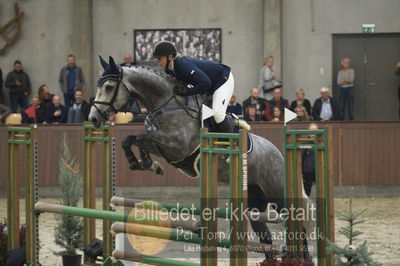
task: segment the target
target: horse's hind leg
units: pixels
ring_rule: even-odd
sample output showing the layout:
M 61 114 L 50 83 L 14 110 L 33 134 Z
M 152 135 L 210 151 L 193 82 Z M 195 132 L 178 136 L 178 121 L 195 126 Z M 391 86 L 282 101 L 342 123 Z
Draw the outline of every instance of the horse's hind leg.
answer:
M 132 151 L 131 146 L 135 144 L 136 140 L 136 136 L 132 135 L 129 135 L 125 137 L 122 142 L 122 147 L 129 164 L 129 168 L 132 170 L 144 170 L 141 164 Z
M 263 192 L 258 185 L 254 185 L 250 184 L 248 188 L 248 196 L 249 194 L 248 203 L 248 207 L 250 211 L 256 209 L 260 212 L 264 212 L 266 210 L 267 204 L 264 193 Z M 270 232 L 265 222 L 250 221 L 251 226 L 256 235 L 258 236 L 260 243 L 267 244 L 272 244 L 272 237 Z M 267 253 L 265 255 L 266 258 L 272 258 L 275 256 Z

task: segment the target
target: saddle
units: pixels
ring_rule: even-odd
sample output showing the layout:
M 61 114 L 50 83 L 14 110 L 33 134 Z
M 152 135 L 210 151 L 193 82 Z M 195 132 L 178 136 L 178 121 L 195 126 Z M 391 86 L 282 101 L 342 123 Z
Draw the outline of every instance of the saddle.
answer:
M 184 174 L 190 178 L 196 179 L 200 177 L 200 146 L 198 146 L 189 156 L 182 160 L 181 161 L 171 162 L 170 163 Z M 247 154 L 251 153 L 253 149 L 253 141 L 250 133 L 247 133 L 247 148 L 248 146 Z

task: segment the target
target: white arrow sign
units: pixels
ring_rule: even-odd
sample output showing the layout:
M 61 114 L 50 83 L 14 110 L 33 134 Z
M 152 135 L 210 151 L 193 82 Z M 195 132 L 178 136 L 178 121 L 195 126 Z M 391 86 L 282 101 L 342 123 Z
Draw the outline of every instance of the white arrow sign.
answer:
M 296 118 L 297 116 L 297 114 L 286 108 L 284 110 L 284 124 L 286 127 L 286 123 Z
M 203 104 L 202 107 L 202 119 L 203 121 L 208 118 L 214 115 L 215 113 L 215 111 L 207 106 Z

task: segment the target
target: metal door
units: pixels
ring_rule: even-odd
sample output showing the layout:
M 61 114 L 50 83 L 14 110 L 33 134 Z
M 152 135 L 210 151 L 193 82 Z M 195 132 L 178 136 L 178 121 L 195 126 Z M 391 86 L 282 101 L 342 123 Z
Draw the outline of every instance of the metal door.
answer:
M 400 61 L 400 34 L 335 34 L 333 37 L 333 49 L 332 86 L 334 93 L 333 95 L 338 99 L 337 73 L 341 68 L 340 60 L 344 57 L 349 57 L 351 61 L 351 66 L 355 71 L 355 87 L 354 116 L 354 120 L 398 120 L 398 114 L 399 106 L 397 94 L 398 78 L 394 76 L 395 64 Z

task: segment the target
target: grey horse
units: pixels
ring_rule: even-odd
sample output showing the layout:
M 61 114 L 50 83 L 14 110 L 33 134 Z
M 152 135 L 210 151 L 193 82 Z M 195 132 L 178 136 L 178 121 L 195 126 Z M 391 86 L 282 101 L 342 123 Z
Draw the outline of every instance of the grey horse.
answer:
M 205 96 L 182 97 L 173 94 L 173 87 L 183 85 L 177 79 L 158 70 L 142 66 L 136 66 L 128 68 L 121 68 L 115 64 L 111 56 L 108 63 L 100 57 L 101 63 L 105 71 L 98 83 L 98 90 L 89 115 L 89 119 L 95 127 L 99 127 L 114 113 L 124 106 L 130 97 L 136 98 L 146 107 L 149 112 L 145 122 L 145 130 L 138 136 L 129 135 L 123 141 L 122 146 L 132 170 L 151 170 L 158 174 L 163 174 L 161 165 L 151 159 L 150 153 L 161 157 L 179 168 L 179 163 L 188 159 L 194 161 L 193 155 L 199 145 L 199 138 L 201 123 L 199 116 L 201 103 L 205 100 Z M 279 211 L 284 205 L 284 187 L 283 158 L 280 152 L 271 142 L 257 135 L 249 134 L 252 141 L 252 150 L 248 155 L 248 181 L 249 185 L 248 194 L 248 205 L 250 209 L 256 208 L 261 212 L 265 211 L 268 203 L 275 203 Z M 251 226 L 260 239 L 261 243 L 271 244 L 272 240 L 266 223 L 252 221 Z M 219 176 L 221 182 L 229 182 L 227 163 L 219 163 Z M 136 158 L 131 149 L 132 145 L 138 146 L 140 153 L 140 160 Z M 304 198 L 308 197 L 303 192 Z

